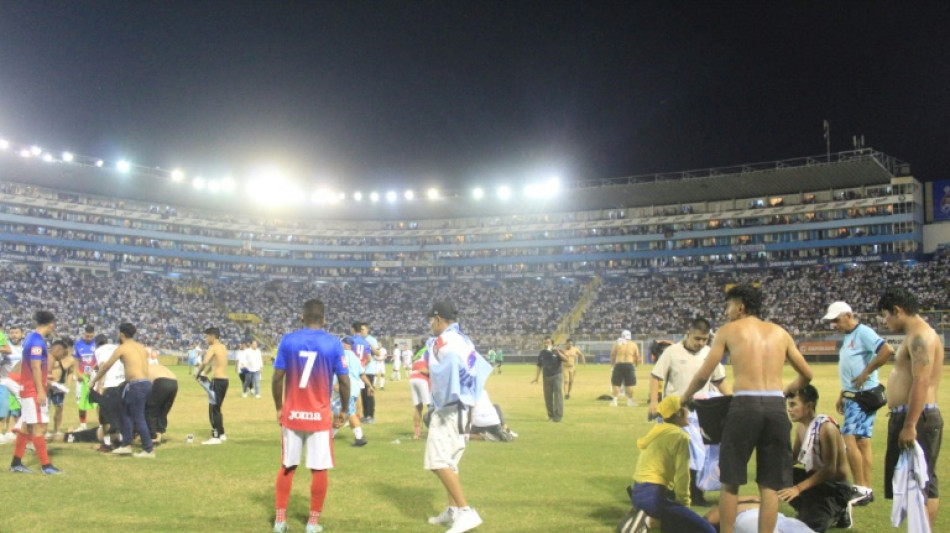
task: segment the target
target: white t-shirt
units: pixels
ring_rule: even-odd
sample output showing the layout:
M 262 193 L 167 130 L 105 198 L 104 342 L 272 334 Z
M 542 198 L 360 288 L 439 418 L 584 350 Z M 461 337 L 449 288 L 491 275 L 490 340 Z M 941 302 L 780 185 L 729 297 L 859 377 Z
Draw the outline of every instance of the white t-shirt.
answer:
M 124 365 L 119 358 L 112 367 L 111 366 L 102 381 L 104 389 L 121 385 L 125 380 Z M 113 344 L 106 344 L 99 347 L 95 350 L 96 361 L 99 366 L 104 365 L 111 357 L 118 346 Z
M 23 351 L 22 340 L 20 345 L 15 345 L 10 342 L 11 353 L 9 358 L 13 366 L 14 366 L 22 360 L 22 355 Z
M 248 348 L 245 352 L 245 364 L 248 371 L 255 372 L 261 371 L 263 364 L 261 350 Z
M 694 354 L 688 351 L 683 344 L 679 342 L 671 345 L 664 350 L 651 372 L 652 376 L 665 382 L 663 392 L 664 396 L 671 395 L 682 396 L 690 384 L 696 373 L 703 364 L 710 350 L 707 345 Z M 725 379 L 726 375 L 722 364 L 718 364 L 711 375 L 710 381 L 715 382 Z M 705 386 L 697 392 L 709 391 L 709 381 Z
M 239 370 L 243 369 L 247 367 L 247 350 L 242 350 L 240 349 L 235 351 L 237 369 Z
M 501 424 L 501 421 L 488 395 L 487 391 L 483 390 L 472 411 L 472 425 L 476 427 L 490 427 Z
M 393 351 L 393 365 L 396 370 L 401 366 L 402 361 L 401 358 L 402 357 L 401 350 L 396 347 Z

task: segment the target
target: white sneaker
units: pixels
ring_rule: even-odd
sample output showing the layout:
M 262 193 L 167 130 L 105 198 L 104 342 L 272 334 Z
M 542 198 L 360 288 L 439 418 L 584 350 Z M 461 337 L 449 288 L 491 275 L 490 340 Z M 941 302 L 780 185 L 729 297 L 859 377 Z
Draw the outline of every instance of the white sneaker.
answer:
M 133 454 L 133 457 L 137 458 L 154 459 L 156 456 L 154 450 L 150 452 L 143 451 Z
M 446 507 L 440 514 L 434 517 L 429 517 L 428 523 L 434 525 L 442 525 L 451 526 L 454 521 L 456 513 L 450 507 Z
M 242 398 L 246 398 L 247 397 L 247 393 L 242 393 Z
M 132 453 L 131 446 L 121 446 L 121 447 L 114 449 L 111 453 L 115 455 L 131 455 Z
M 225 434 L 221 434 L 219 437 L 222 442 L 227 441 L 227 438 Z
M 618 406 L 618 402 L 617 398 L 613 398 L 610 403 L 609 406 L 613 407 L 617 407 Z
M 474 529 L 483 523 L 482 519 L 474 509 L 470 508 L 466 509 L 460 509 L 458 513 L 456 513 L 454 521 L 451 528 L 445 533 L 463 533 Z
M 219 438 L 211 438 L 207 440 L 202 442 L 203 445 L 217 445 L 222 444 L 222 440 Z

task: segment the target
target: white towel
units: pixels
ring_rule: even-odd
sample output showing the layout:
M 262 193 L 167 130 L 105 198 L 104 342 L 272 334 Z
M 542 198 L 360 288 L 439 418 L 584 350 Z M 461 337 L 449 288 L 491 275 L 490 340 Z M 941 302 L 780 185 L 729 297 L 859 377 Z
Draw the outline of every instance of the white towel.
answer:
M 820 431 L 821 425 L 827 422 L 835 423 L 833 419 L 826 415 L 818 414 L 812 421 L 806 431 L 804 439 L 798 456 L 798 460 L 804 467 L 806 472 L 811 472 L 824 466 L 821 458 L 820 441 Z
M 891 522 L 894 527 L 899 527 L 906 516 L 909 533 L 931 533 L 926 506 L 926 497 L 923 491 L 929 480 L 925 456 L 919 444 L 915 441 L 913 449 L 905 449 L 901 451 L 895 470 L 892 482 L 893 486 L 893 500 L 891 516 Z

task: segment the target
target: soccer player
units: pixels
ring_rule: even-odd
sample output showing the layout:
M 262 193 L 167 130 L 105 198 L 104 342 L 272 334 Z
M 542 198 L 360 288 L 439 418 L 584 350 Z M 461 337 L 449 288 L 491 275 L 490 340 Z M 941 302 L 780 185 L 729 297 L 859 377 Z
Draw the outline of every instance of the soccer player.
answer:
M 346 405 L 346 415 L 355 438 L 353 447 L 361 447 L 367 444 L 356 408 L 357 399 L 359 398 L 361 389 L 368 388 L 372 397 L 375 393 L 373 385 L 366 377 L 364 370 L 360 363 L 358 358 L 352 350 L 353 341 L 350 336 L 343 339 L 345 363 L 350 379 L 350 397 Z M 342 397 L 338 396 L 340 403 L 340 410 L 344 410 Z M 337 382 L 335 390 L 339 396 L 339 386 Z M 338 428 L 334 430 L 333 436 L 335 437 Z M 338 415 L 339 411 L 334 413 Z
M 401 350 L 399 345 L 395 344 L 393 347 L 392 360 L 392 372 L 390 377 L 391 381 L 401 381 L 402 350 Z
M 616 341 L 611 350 L 610 357 L 612 369 L 611 381 L 613 398 L 609 405 L 615 408 L 618 404 L 618 398 L 621 386 L 625 387 L 625 394 L 627 398 L 627 406 L 632 407 L 638 405 L 633 398 L 633 388 L 636 384 L 636 367 L 641 361 L 641 356 L 637 343 L 631 340 L 631 331 L 623 330 L 620 338 Z
M 282 453 L 281 466 L 277 474 L 275 496 L 276 517 L 273 529 L 275 533 L 287 532 L 287 507 L 295 472 L 300 463 L 302 452 L 306 449 L 306 466 L 312 471 L 310 514 L 305 533 L 320 533 L 323 529 L 319 521 L 327 491 L 327 470 L 334 466 L 331 432 L 333 424 L 342 426 L 347 417 L 343 410 L 337 415 L 335 421 L 331 419 L 331 395 L 333 375 L 337 376 L 340 398 L 349 398 L 351 386 L 341 341 L 324 330 L 325 306 L 320 299 L 311 299 L 304 303 L 301 319 L 304 327 L 284 336 L 278 346 L 272 381 L 273 398 L 282 432 Z
M 95 328 L 91 325 L 87 325 L 81 338 L 74 346 L 74 358 L 78 362 L 76 378 L 77 382 L 77 392 L 79 404 L 79 429 L 84 430 L 87 426 L 87 411 L 95 407 L 95 404 L 91 404 L 88 399 L 89 383 L 91 376 L 97 365 L 95 354 L 96 347 L 95 342 Z
M 429 340 L 427 354 L 433 404 L 435 408 L 431 416 L 425 451 L 424 468 L 433 472 L 443 484 L 448 496 L 448 506 L 438 515 L 428 519 L 429 524 L 450 526 L 446 533 L 463 533 L 479 526 L 483 521 L 476 511 L 467 505 L 458 472 L 458 464 L 465 450 L 466 439 L 462 429 L 468 426 L 471 410 L 484 386 L 484 382 L 491 373 L 491 365 L 478 355 L 471 340 L 460 331 L 457 321 L 458 313 L 454 304 L 448 301 L 439 301 L 434 303 L 427 315 L 434 338 Z
M 143 450 L 133 455 L 137 458 L 155 458 L 152 439 L 145 417 L 145 405 L 152 388 L 152 384 L 148 376 L 149 357 L 145 347 L 134 340 L 136 329 L 134 325 L 128 322 L 119 324 L 119 345 L 108 360 L 100 367 L 100 371 L 89 385 L 93 386 L 102 379 L 113 365 L 118 361 L 122 362 L 127 383 L 122 392 L 121 413 L 122 446 L 111 452 L 117 455 L 132 455 L 133 426 L 140 436 Z
M 364 329 L 364 325 L 361 321 L 356 321 L 351 324 L 352 333 L 350 337 L 354 343 L 352 347 L 353 351 L 360 360 L 367 378 L 372 383 L 374 382 L 375 362 L 373 358 L 374 352 L 372 347 L 365 337 Z M 361 422 L 370 423 L 374 423 L 375 405 L 375 397 L 370 395 L 368 387 L 361 390 L 360 400 L 362 407 L 362 415 Z
M 209 417 L 212 428 L 212 437 L 201 443 L 207 445 L 217 445 L 227 440 L 225 433 L 221 408 L 229 386 L 229 380 L 227 375 L 228 357 L 227 348 L 219 341 L 220 331 L 217 327 L 209 327 L 204 332 L 209 347 L 199 368 L 195 379 L 198 380 L 204 373 L 207 368 L 213 371 L 211 383 L 211 387 L 215 395 L 215 402 L 209 406 Z
M 785 393 L 799 390 L 809 383 L 813 374 L 788 332 L 780 327 L 759 318 L 763 304 L 762 292 L 753 285 L 736 285 L 727 292 L 725 314 L 728 320 L 715 335 L 711 349 L 703 364 L 696 372 L 682 400 L 687 405 L 696 392 L 704 387 L 726 351 L 730 354 L 734 376 L 733 384 L 734 396 L 725 419 L 721 445 L 720 466 L 722 488 L 719 505 L 722 533 L 734 533 L 739 487 L 747 482 L 747 464 L 753 450 L 757 453 L 757 481 L 760 498 L 759 531 L 774 531 L 778 514 L 778 491 L 791 485 L 791 425 L 785 409 Z M 783 388 L 783 366 L 787 361 L 798 374 L 795 380 Z
M 48 455 L 45 434 L 49 419 L 47 397 L 48 352 L 45 337 L 52 335 L 55 325 L 55 316 L 47 311 L 38 311 L 33 315 L 36 326 L 33 332 L 29 334 L 23 343 L 23 351 L 25 362 L 21 365 L 20 380 L 21 391 L 22 421 L 25 428 L 17 434 L 10 471 L 20 473 L 33 473 L 21 463 L 28 443 L 32 442 L 41 464 L 42 472 L 49 475 L 63 473 L 51 464 Z
M 5 379 L 9 379 L 9 373 L 12 371 L 14 363 L 11 357 L 12 351 L 9 341 L 2 331 L 0 331 L 0 380 Z M 10 412 L 10 390 L 2 383 L 0 383 L 0 421 L 7 422 Z M 4 444 L 9 441 L 3 431 L 0 431 L 0 444 Z
M 841 392 L 836 403 L 836 411 L 844 416 L 842 432 L 855 490 L 861 497 L 856 505 L 865 505 L 873 501 L 873 492 L 870 486 L 872 463 L 871 437 L 877 412 L 865 412 L 857 401 L 844 397 L 845 393 L 869 389 L 879 385 L 877 369 L 890 360 L 896 350 L 868 326 L 859 323 L 848 304 L 844 302 L 833 302 L 822 320 L 830 322 L 835 331 L 844 335 L 839 353 L 839 374 L 841 385 Z
M 939 506 L 938 482 L 935 468 L 941 445 L 943 429 L 943 421 L 937 402 L 937 394 L 943 366 L 944 348 L 941 338 L 918 312 L 919 304 L 914 294 L 903 288 L 887 289 L 876 306 L 888 328 L 897 334 L 905 334 L 905 338 L 897 351 L 893 371 L 889 374 L 887 386 L 890 415 L 888 426 L 885 462 L 885 498 L 892 499 L 894 471 L 902 448 L 914 448 L 915 441 L 922 448 L 926 459 L 929 481 L 924 489 L 929 522 L 932 530 Z

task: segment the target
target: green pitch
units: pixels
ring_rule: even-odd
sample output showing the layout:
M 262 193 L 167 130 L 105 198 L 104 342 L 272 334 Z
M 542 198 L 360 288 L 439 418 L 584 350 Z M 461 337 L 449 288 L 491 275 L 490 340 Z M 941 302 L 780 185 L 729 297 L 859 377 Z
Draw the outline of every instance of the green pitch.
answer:
M 200 441 L 209 437 L 206 396 L 181 367 L 176 368 L 181 381 L 178 399 L 169 417 L 169 442 L 157 448 L 157 460 L 115 457 L 93 451 L 90 444 L 50 444 L 52 462 L 67 474 L 50 478 L 40 475 L 35 455 L 28 452 L 23 462 L 37 473 L 26 476 L 0 472 L 0 533 L 60 530 L 79 532 L 268 532 L 273 522 L 273 486 L 280 455 L 279 433 L 270 393 L 269 372 L 265 371 L 262 399 L 243 398 L 234 378 L 223 408 L 228 441 L 220 446 L 201 446 Z M 536 372 L 533 366 L 506 365 L 503 374 L 493 376 L 488 385 L 493 401 L 501 405 L 512 429 L 521 436 L 513 443 L 470 442 L 460 468 L 467 498 L 484 519 L 483 532 L 610 532 L 629 507 L 624 489 L 630 482 L 637 456 L 635 440 L 647 431 L 645 399 L 648 367 L 639 368 L 636 397 L 642 406 L 612 408 L 595 397 L 608 392 L 608 366 L 579 366 L 573 397 L 566 401 L 563 423 L 546 422 L 541 386 L 528 384 Z M 425 523 L 445 506 L 444 492 L 435 476 L 422 470 L 423 441 L 413 441 L 408 382 L 404 379 L 378 392 L 376 424 L 365 426 L 369 446 L 351 449 L 352 433 L 347 427 L 336 439 L 337 468 L 331 471 L 329 492 L 321 522 L 328 532 L 439 532 L 444 529 Z M 882 411 L 874 434 L 876 503 L 854 510 L 855 532 L 890 532 L 890 502 L 883 499 L 883 462 L 887 419 Z M 309 470 L 298 471 L 287 516 L 293 531 L 303 532 L 309 507 Z M 838 390 L 836 365 L 815 365 L 816 385 L 821 393 L 820 410 L 831 414 Z M 77 425 L 76 402 L 67 398 L 64 426 Z M 944 484 L 949 480 L 947 458 L 941 458 L 938 470 Z M 947 511 L 942 510 L 936 532 L 950 528 Z M 12 444 L 0 446 L 5 462 L 12 454 Z M 939 403 L 948 405 L 948 384 L 944 384 Z M 196 434 L 194 444 L 184 443 L 188 433 Z M 754 486 L 745 486 L 743 493 L 754 493 Z M 750 464 L 750 479 L 754 479 L 754 462 Z M 794 514 L 783 504 L 782 512 Z

